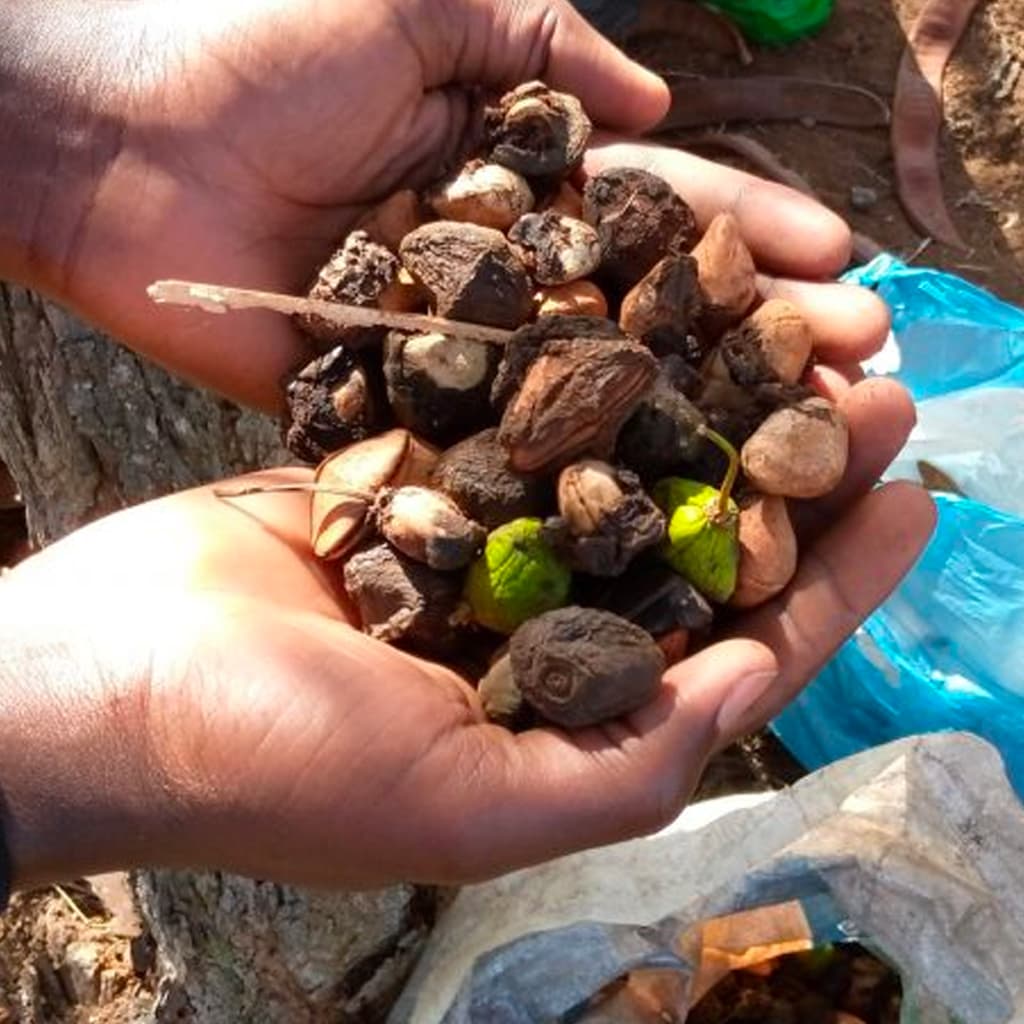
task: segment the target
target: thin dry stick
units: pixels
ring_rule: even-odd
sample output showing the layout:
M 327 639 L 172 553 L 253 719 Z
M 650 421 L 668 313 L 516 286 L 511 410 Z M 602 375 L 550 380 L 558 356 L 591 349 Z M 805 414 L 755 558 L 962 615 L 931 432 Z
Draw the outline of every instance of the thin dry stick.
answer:
M 160 280 L 147 287 L 147 293 L 154 302 L 200 309 L 208 313 L 223 314 L 233 310 L 260 309 L 273 311 L 287 315 L 303 314 L 316 316 L 338 327 L 383 327 L 420 333 L 441 333 L 457 337 L 503 345 L 511 335 L 511 331 L 421 314 L 387 312 L 376 309 L 310 299 L 271 292 L 211 284 L 176 280 Z
M 264 494 L 287 493 L 300 493 L 326 494 L 366 502 L 373 502 L 376 497 L 375 493 L 357 489 L 334 487 L 313 482 L 306 483 L 296 482 L 287 484 L 267 485 L 252 485 L 235 489 L 214 487 L 212 492 L 215 497 L 226 500 Z
M 78 919 L 84 923 L 90 923 L 90 919 L 69 894 L 60 884 L 54 884 L 52 887 L 56 893 Z

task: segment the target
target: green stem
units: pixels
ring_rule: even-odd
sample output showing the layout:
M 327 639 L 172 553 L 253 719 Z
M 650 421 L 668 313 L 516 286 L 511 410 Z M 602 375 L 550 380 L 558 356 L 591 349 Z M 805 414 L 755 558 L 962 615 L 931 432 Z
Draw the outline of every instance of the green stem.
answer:
M 740 457 L 735 447 L 723 436 L 706 425 L 702 425 L 697 428 L 699 433 L 718 447 L 726 456 L 728 460 L 728 467 L 719 492 L 719 500 L 716 514 L 719 519 L 725 518 L 732 489 L 737 478 L 740 464 Z

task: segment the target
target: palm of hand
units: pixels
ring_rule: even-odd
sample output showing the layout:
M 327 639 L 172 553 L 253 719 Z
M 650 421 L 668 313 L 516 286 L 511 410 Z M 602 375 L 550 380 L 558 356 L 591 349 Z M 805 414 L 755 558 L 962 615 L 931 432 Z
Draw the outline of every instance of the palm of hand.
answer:
M 112 625 L 117 652 L 103 650 L 98 661 L 129 660 L 139 670 L 126 673 L 129 705 L 145 708 L 144 720 L 132 724 L 148 738 L 147 761 L 157 767 L 203 840 L 191 832 L 182 856 L 194 864 L 198 849 L 208 862 L 255 874 L 348 884 L 373 884 L 409 876 L 441 878 L 452 873 L 444 828 L 458 829 L 482 758 L 502 758 L 508 734 L 485 723 L 471 688 L 447 670 L 371 640 L 352 628 L 338 586 L 340 570 L 316 563 L 309 552 L 307 496 L 273 495 L 227 502 L 204 488 L 138 507 L 78 532 L 27 563 L 17 576 L 35 594 L 51 593 L 68 578 L 89 581 L 87 593 L 63 593 L 87 619 L 93 606 Z M 356 843 L 341 865 L 323 859 L 323 847 L 344 848 Z M 101 643 L 107 630 L 81 624 Z M 305 471 L 282 471 L 285 478 L 305 478 Z M 410 848 L 418 849 L 415 868 L 410 868 Z M 173 847 L 160 852 L 174 860 Z

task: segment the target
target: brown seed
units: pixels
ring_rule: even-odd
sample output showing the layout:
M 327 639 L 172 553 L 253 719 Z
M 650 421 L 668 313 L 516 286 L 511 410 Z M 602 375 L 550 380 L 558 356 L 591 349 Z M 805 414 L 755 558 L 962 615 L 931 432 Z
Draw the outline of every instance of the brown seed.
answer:
M 785 300 L 771 299 L 763 304 L 741 324 L 739 330 L 754 339 L 775 376 L 786 383 L 796 383 L 802 375 L 813 348 L 813 340 L 809 326 L 798 308 Z
M 488 429 L 470 437 L 445 451 L 440 457 L 431 476 L 431 485 L 450 497 L 467 515 L 490 530 L 519 518 L 543 517 L 552 509 L 554 502 L 551 483 L 545 478 L 518 473 L 508 467 L 508 453 L 497 439 L 497 429 Z
M 693 358 L 695 348 L 693 334 L 702 304 L 696 261 L 687 255 L 670 255 L 661 260 L 623 299 L 619 321 L 621 327 L 628 334 L 644 342 L 659 356 L 678 354 L 688 358 Z
M 502 411 L 520 389 L 529 367 L 548 343 L 558 339 L 601 338 L 616 340 L 625 340 L 625 336 L 614 322 L 603 317 L 589 316 L 556 315 L 539 317 L 536 322 L 523 325 L 505 343 L 502 361 L 491 392 L 491 401 L 497 410 Z
M 525 700 L 546 719 L 567 728 L 584 728 L 632 712 L 650 701 L 658 691 L 665 666 L 664 656 L 648 632 L 607 611 L 573 606 L 549 612 L 527 622 L 514 633 L 510 642 L 510 657 L 514 679 Z
M 743 446 L 741 454 L 743 471 L 752 485 L 763 493 L 799 498 L 814 498 L 826 494 L 835 488 L 844 475 L 848 457 L 848 429 L 845 419 L 833 404 L 822 398 L 814 397 L 772 413 Z
M 339 558 L 354 547 L 370 528 L 367 518 L 373 498 L 386 486 L 426 483 L 438 454 L 404 429 L 395 429 L 349 447 L 329 457 L 317 469 L 314 482 L 339 493 L 314 492 L 311 502 L 311 536 L 314 555 L 324 559 Z
M 520 391 L 506 409 L 499 430 L 499 441 L 508 449 L 511 468 L 524 472 L 549 471 L 583 454 L 606 456 L 612 452 L 618 432 L 648 391 L 657 371 L 657 363 L 647 349 L 635 342 L 584 338 L 566 341 L 557 340 L 546 343 L 540 356 L 530 365 Z
M 703 379 L 695 400 L 697 405 L 706 416 L 710 427 L 727 438 L 735 447 L 740 448 L 749 440 L 767 418 L 777 411 L 813 396 L 814 392 L 800 384 L 783 384 L 775 375 L 751 332 L 740 328 L 727 333 L 709 356 L 703 368 Z M 725 457 L 707 445 L 702 461 L 701 479 L 719 480 L 725 468 Z
M 461 168 L 456 174 L 432 191 L 427 200 L 438 216 L 447 220 L 468 222 L 505 231 L 534 206 L 534 196 L 527 181 L 515 171 L 497 164 L 489 164 L 479 160 L 472 160 Z
M 577 316 L 606 317 L 608 312 L 607 302 L 601 290 L 592 282 L 579 280 L 560 286 L 551 286 L 540 289 L 535 295 L 538 316 Z
M 657 638 L 657 644 L 665 659 L 666 665 L 671 666 L 679 663 L 685 658 L 689 643 L 689 632 L 684 629 L 676 629 Z
M 384 344 L 384 371 L 391 408 L 399 423 L 430 441 L 442 444 L 493 423 L 495 418 L 490 402 L 490 391 L 501 357 L 501 350 L 491 343 L 452 337 L 438 333 L 409 335 L 402 332 L 390 332 Z
M 760 409 L 763 404 L 759 396 L 759 386 L 779 382 L 768 362 L 754 334 L 741 328 L 728 332 L 706 358 L 701 370 L 703 381 L 697 400 L 701 407 L 743 411 L 756 407 Z M 773 407 L 764 409 L 760 419 L 774 411 Z
M 356 552 L 345 564 L 343 573 L 346 592 L 358 610 L 364 631 L 382 642 L 400 644 L 428 654 L 445 654 L 457 643 L 457 631 L 451 624 L 460 600 L 462 582 L 460 574 L 438 572 L 397 552 L 384 542 Z
M 377 525 L 381 534 L 400 552 L 437 570 L 452 571 L 464 568 L 481 549 L 486 539 L 487 531 L 464 515 L 455 503 L 442 494 L 423 486 L 406 485 L 401 487 L 386 489 L 379 494 L 375 506 Z
M 666 181 L 648 172 L 634 168 L 615 168 L 604 171 L 587 181 L 583 195 L 583 219 L 597 230 L 603 256 L 597 278 L 619 296 L 635 285 L 671 250 L 681 252 L 689 250 L 698 237 L 694 213 Z
M 601 252 L 596 233 L 587 223 L 546 210 L 542 213 L 529 213 L 520 218 L 510 229 L 508 235 L 510 241 L 535 280 L 541 285 L 560 285 L 586 277 L 596 270 L 601 258 Z
M 523 698 L 515 682 L 510 656 L 506 653 L 493 664 L 478 684 L 477 693 L 486 716 L 490 720 L 512 728 L 522 716 Z
M 697 262 L 704 307 L 701 319 L 703 327 L 709 334 L 716 336 L 743 319 L 756 298 L 756 269 L 749 250 L 743 241 L 738 222 L 732 214 L 723 211 L 713 219 L 705 234 L 692 253 Z
M 602 522 L 626 496 L 618 480 L 615 468 L 604 462 L 590 459 L 567 466 L 559 475 L 557 491 L 559 512 L 575 535 L 581 536 L 598 532 Z
M 580 162 L 590 137 L 591 125 L 579 100 L 568 94 L 555 92 L 538 80 L 521 85 L 501 98 L 497 106 L 487 109 L 485 119 L 485 129 L 491 160 L 529 177 L 546 178 L 565 175 Z
M 372 240 L 365 231 L 352 231 L 320 270 L 308 293 L 310 299 L 367 307 L 378 307 L 382 296 L 393 299 L 400 266 L 398 259 L 388 248 Z M 369 347 L 380 342 L 386 329 L 373 327 L 341 327 L 313 314 L 298 314 L 294 319 L 299 327 L 318 342 L 334 345 L 342 343 L 351 348 Z
M 414 278 L 428 290 L 437 315 L 452 319 L 504 328 L 516 328 L 530 316 L 533 306 L 529 275 L 501 232 L 473 224 L 440 221 L 424 225 L 405 237 L 400 247 L 401 259 Z
M 357 230 L 364 231 L 373 241 L 386 247 L 394 253 L 398 252 L 402 239 L 422 224 L 424 219 L 418 195 L 414 190 L 406 189 L 395 193 L 370 210 L 356 225 Z
M 616 457 L 649 484 L 669 475 L 687 475 L 685 471 L 701 459 L 708 444 L 699 431 L 706 421 L 704 415 L 688 398 L 673 386 L 664 371 L 660 370 L 653 385 L 624 426 L 617 440 Z
M 657 562 L 641 559 L 634 563 L 625 574 L 615 580 L 603 594 L 599 594 L 595 603 L 638 625 L 656 638 L 680 629 L 688 632 L 705 630 L 713 623 L 713 610 L 702 594 L 686 579 L 671 569 Z
M 664 535 L 665 517 L 642 488 L 638 476 L 600 461 L 591 459 L 572 464 L 563 470 L 558 480 L 558 505 L 564 532 L 557 522 L 548 526 L 554 546 L 562 553 L 573 569 L 598 577 L 617 576 L 623 573 L 638 554 L 658 543 Z
M 392 284 L 382 292 L 378 299 L 377 305 L 382 310 L 390 312 L 422 312 L 427 308 L 429 297 L 426 291 L 415 281 L 410 273 L 404 267 L 400 267 L 396 278 Z
M 285 386 L 285 396 L 288 413 L 285 441 L 287 447 L 297 458 L 310 463 L 319 463 L 331 453 L 378 432 L 387 422 L 386 403 L 373 386 L 364 361 L 343 346 L 339 346 L 304 366 Z
M 729 603 L 737 608 L 750 608 L 766 601 L 784 589 L 794 575 L 797 567 L 797 543 L 784 498 L 770 495 L 758 497 L 741 509 L 739 520 L 740 558 L 737 585 Z
M 583 219 L 582 214 L 583 203 L 581 193 L 567 181 L 562 181 L 558 190 L 544 208 L 553 212 L 577 219 Z

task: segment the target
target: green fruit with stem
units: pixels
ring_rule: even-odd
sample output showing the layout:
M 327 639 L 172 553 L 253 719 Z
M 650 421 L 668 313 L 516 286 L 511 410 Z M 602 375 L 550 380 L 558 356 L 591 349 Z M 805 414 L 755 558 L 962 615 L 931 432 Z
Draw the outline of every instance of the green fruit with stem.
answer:
M 564 606 L 568 601 L 572 579 L 571 572 L 543 537 L 543 522 L 540 518 L 524 517 L 500 526 L 489 534 L 483 552 L 469 567 L 464 594 L 473 621 L 501 633 L 511 634 L 524 622 L 541 614 Z
M 740 553 L 738 537 L 739 509 L 730 497 L 739 468 L 739 456 L 735 449 L 724 437 L 707 427 L 701 427 L 700 432 L 728 456 L 729 466 L 720 489 L 701 482 L 680 478 L 665 478 L 656 485 L 653 492 L 654 500 L 666 515 L 668 523 L 665 538 L 659 550 L 660 557 L 709 599 L 721 603 L 727 601 L 736 588 Z

